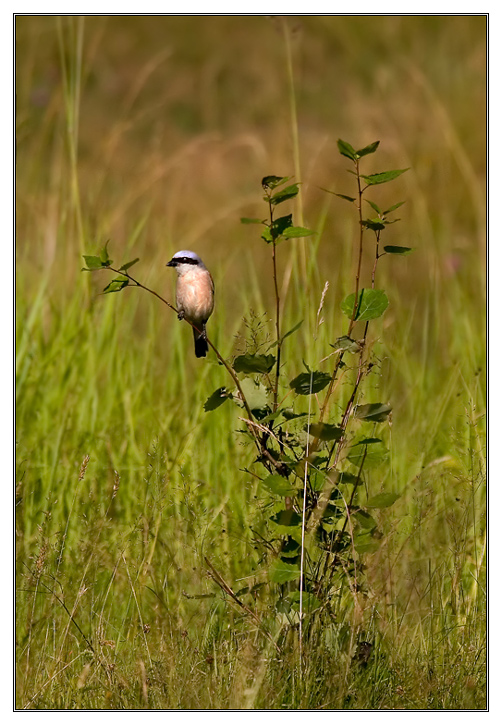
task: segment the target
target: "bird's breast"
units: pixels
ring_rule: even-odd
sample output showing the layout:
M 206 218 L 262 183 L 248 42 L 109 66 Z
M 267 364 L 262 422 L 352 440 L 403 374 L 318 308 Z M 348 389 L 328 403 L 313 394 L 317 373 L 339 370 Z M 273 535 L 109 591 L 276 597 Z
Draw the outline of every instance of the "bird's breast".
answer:
M 214 303 L 214 288 L 212 279 L 210 273 L 206 270 L 198 270 L 194 269 L 189 271 L 178 278 L 176 295 L 178 307 L 183 309 L 185 316 L 194 322 L 198 321 L 207 320 L 213 311 Z

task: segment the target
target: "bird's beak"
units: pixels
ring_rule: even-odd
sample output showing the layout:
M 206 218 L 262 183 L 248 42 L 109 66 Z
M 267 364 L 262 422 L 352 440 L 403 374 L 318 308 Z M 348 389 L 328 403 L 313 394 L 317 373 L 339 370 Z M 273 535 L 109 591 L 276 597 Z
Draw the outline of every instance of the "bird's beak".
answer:
M 168 266 L 175 267 L 176 265 L 176 263 L 174 259 L 172 259 L 165 265 Z

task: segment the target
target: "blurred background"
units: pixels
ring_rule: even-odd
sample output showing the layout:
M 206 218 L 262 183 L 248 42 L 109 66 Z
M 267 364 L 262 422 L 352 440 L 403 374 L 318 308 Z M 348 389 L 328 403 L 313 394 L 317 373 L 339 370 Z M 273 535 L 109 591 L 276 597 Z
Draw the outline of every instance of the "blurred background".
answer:
M 50 268 L 58 271 L 58 285 L 75 279 L 74 251 L 111 239 L 115 248 L 125 247 L 134 234 L 134 251 L 165 277 L 162 264 L 177 248 L 196 248 L 213 268 L 223 267 L 239 280 L 245 279 L 246 255 L 254 230 L 240 228 L 239 216 L 259 214 L 261 200 L 260 179 L 266 174 L 300 174 L 305 223 L 315 227 L 328 211 L 320 247 L 323 260 L 336 268 L 341 246 L 352 242 L 345 218 L 351 215 L 342 202 L 326 195 L 320 187 L 343 192 L 351 183 L 335 145 L 340 136 L 359 148 L 379 138 L 379 157 L 368 160 L 366 171 L 411 167 L 396 185 L 381 190 L 408 202 L 399 215 L 406 221 L 390 233 L 419 252 L 398 266 L 406 296 L 422 293 L 431 278 L 459 276 L 472 297 L 482 295 L 482 270 L 485 253 L 485 206 L 486 18 L 473 16 L 308 16 L 283 18 L 258 16 L 70 17 L 17 17 L 17 254 L 23 273 L 35 277 Z M 61 215 L 72 196 L 70 145 L 73 141 L 77 159 L 80 227 L 72 214 Z M 295 169 L 287 47 L 291 47 L 300 157 Z M 252 255 L 268 254 L 257 243 Z

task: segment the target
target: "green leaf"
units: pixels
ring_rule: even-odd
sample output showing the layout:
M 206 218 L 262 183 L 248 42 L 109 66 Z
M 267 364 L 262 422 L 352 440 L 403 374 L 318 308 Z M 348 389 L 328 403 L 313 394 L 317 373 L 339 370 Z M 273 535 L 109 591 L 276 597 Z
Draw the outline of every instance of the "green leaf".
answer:
M 388 307 L 389 301 L 384 291 L 371 289 L 363 289 L 359 294 L 359 301 L 355 318 L 356 321 L 363 321 L 375 319 L 381 316 Z M 353 292 L 342 302 L 341 307 L 342 311 L 347 317 L 352 318 L 354 307 L 355 296 Z
M 261 481 L 261 484 L 274 494 L 283 497 L 295 494 L 297 489 L 288 482 L 288 480 L 277 474 L 273 474 Z
M 290 564 L 279 559 L 277 559 L 269 569 L 268 574 L 271 581 L 278 584 L 283 584 L 300 578 L 300 570 L 297 564 Z
M 348 336 L 343 336 L 336 339 L 334 344 L 329 345 L 337 351 L 344 351 L 352 353 L 360 352 L 361 348 L 361 344 L 358 342 L 353 340 Z
M 316 371 L 302 373 L 290 382 L 290 388 L 294 390 L 294 392 L 300 395 L 309 395 L 319 392 L 327 386 L 331 380 L 331 376 L 327 373 Z
M 403 201 L 395 204 L 388 209 L 383 212 L 384 215 L 386 215 L 397 209 L 406 203 Z
M 263 374 L 271 371 L 276 360 L 275 355 L 252 354 L 248 353 L 234 358 L 233 366 L 234 370 L 238 373 L 252 374 L 253 373 L 259 373 Z
M 368 185 L 375 185 L 385 183 L 395 179 L 408 170 L 409 170 L 409 167 L 405 169 L 394 170 L 372 174 L 367 176 L 361 176 Z
M 386 253 L 392 254 L 405 255 L 410 254 L 413 250 L 413 248 L 398 246 L 388 245 L 383 248 Z
M 299 191 L 299 183 L 295 183 L 286 187 L 272 196 L 270 199 L 270 204 L 277 205 L 292 198 L 296 197 Z
M 300 525 L 302 521 L 302 517 L 296 512 L 292 509 L 285 509 L 278 512 L 269 519 L 270 521 L 279 526 L 284 527 L 296 527 Z
M 235 592 L 236 597 L 241 597 L 249 592 L 249 588 L 250 587 L 246 586 Z
M 356 152 L 356 156 L 359 158 L 374 153 L 377 149 L 379 145 L 380 141 L 376 141 L 361 149 Z
M 268 175 L 270 176 L 265 176 L 262 180 L 262 187 L 265 188 L 272 189 L 284 183 L 292 177 L 283 177 L 272 175 Z
M 357 484 L 357 476 L 349 472 L 343 471 L 345 472 L 338 472 L 336 476 L 336 481 L 337 485 L 346 484 Z
M 357 157 L 357 153 L 353 147 L 349 143 L 339 139 L 337 143 L 340 154 L 356 162 Z
M 324 467 L 326 463 L 328 456 L 328 452 L 324 452 L 320 453 L 313 453 L 308 457 L 308 461 L 313 469 L 316 469 L 320 473 L 320 469 Z M 301 476 L 303 479 L 303 474 L 304 468 L 305 458 L 302 458 L 298 463 L 301 468 Z
M 276 240 L 279 236 L 283 235 L 288 228 L 292 227 L 292 214 L 291 214 L 275 219 L 270 228 L 272 238 Z
M 400 498 L 400 494 L 390 493 L 381 493 L 370 498 L 365 505 L 368 508 L 374 508 L 378 509 L 383 508 L 387 508 L 391 506 Z
M 346 195 L 334 192 L 334 191 L 327 189 L 323 187 L 320 187 L 320 189 L 326 192 L 334 195 L 344 200 L 351 202 L 355 202 L 357 198 Z
M 251 218 L 243 217 L 239 219 L 242 224 L 260 224 L 264 223 L 263 220 L 256 218 Z
M 381 215 L 383 214 L 381 210 L 378 206 L 377 204 L 372 201 L 368 200 L 365 200 L 374 210 L 377 214 Z
M 377 524 L 373 517 L 363 510 L 359 510 L 355 512 L 354 511 L 353 515 L 361 527 L 361 528 L 369 530 L 376 528 Z
M 284 419 L 288 421 L 295 420 L 302 417 L 305 417 L 309 414 L 305 413 L 295 413 L 293 409 L 291 408 L 286 408 L 281 411 L 284 418 Z
M 109 257 L 107 248 L 109 243 L 109 239 L 105 244 L 100 253 L 100 258 L 104 267 L 106 267 L 112 264 L 112 261 Z
M 107 251 L 107 247 L 110 241 L 107 241 L 105 245 L 100 252 L 99 256 L 93 255 L 83 255 L 87 267 L 82 269 L 82 271 L 92 271 L 98 269 L 107 268 L 112 264 L 112 260 L 110 259 Z
M 280 558 L 294 558 L 299 554 L 301 546 L 295 539 L 290 536 L 288 536 L 287 540 L 282 547 L 280 553 Z
M 126 263 L 119 268 L 119 271 L 125 271 L 130 268 L 134 265 L 139 261 L 139 258 L 134 259 L 134 260 L 127 263 Z
M 129 283 L 129 279 L 126 277 L 117 277 L 110 282 L 103 290 L 104 294 L 110 294 L 108 293 L 118 292 L 125 288 Z
M 267 225 L 263 231 L 261 235 L 261 238 L 268 243 L 272 243 L 274 240 L 274 238 L 270 229 Z
M 376 438 L 367 438 L 359 441 L 350 448 L 347 458 L 353 465 L 359 468 L 364 460 L 364 466 L 371 467 L 377 465 L 386 459 L 388 455 L 388 451 L 380 439 Z
M 291 602 L 285 597 L 279 597 L 275 604 L 275 608 L 278 613 L 282 613 L 286 614 L 290 612 L 291 608 Z
M 333 524 L 335 520 L 340 518 L 344 513 L 340 508 L 331 503 L 327 504 L 323 510 L 322 517 L 324 519 L 331 519 Z M 331 522 L 326 521 L 327 524 Z
M 83 255 L 87 267 L 81 271 L 92 271 L 98 269 L 104 268 L 105 266 L 99 256 L 93 256 Z
M 375 231 L 380 231 L 385 229 L 385 223 L 381 221 L 382 220 L 378 219 L 366 219 L 361 222 L 362 226 L 368 229 Z
M 354 547 L 357 553 L 361 554 L 374 552 L 378 550 L 380 546 L 379 542 L 374 536 L 372 532 L 368 531 L 364 531 L 364 532 L 355 536 L 354 541 Z
M 355 417 L 361 420 L 365 420 L 375 422 L 382 422 L 386 420 L 393 408 L 389 404 L 377 403 L 372 403 L 370 404 L 365 404 L 356 406 L 354 412 Z
M 298 323 L 281 337 L 281 344 L 288 337 L 299 329 L 303 323 L 303 320 L 302 320 Z
M 260 422 L 264 425 L 268 425 L 269 423 L 274 421 L 282 414 L 282 410 L 278 408 L 277 410 L 271 413 L 269 413 L 264 417 L 260 418 Z
M 268 395 L 267 390 L 263 384 L 261 383 L 256 384 L 252 378 L 245 378 L 240 384 L 249 406 L 252 411 L 262 410 L 266 408 L 268 403 Z
M 210 397 L 206 401 L 204 405 L 204 411 L 207 412 L 214 410 L 220 406 L 231 396 L 225 387 L 220 387 L 212 393 Z
M 311 469 L 309 471 L 309 480 L 311 487 L 314 492 L 319 492 L 323 491 L 325 483 L 326 476 L 324 472 Z M 303 471 L 301 474 L 303 478 Z
M 317 233 L 307 228 L 302 227 L 291 226 L 285 230 L 283 236 L 287 239 L 294 238 L 298 238 L 310 236 Z
M 331 424 L 323 423 L 313 423 L 313 424 L 305 426 L 305 430 L 312 436 L 324 441 L 339 440 L 343 437 L 344 431 L 339 427 Z
M 313 594 L 304 590 L 302 593 L 302 613 L 310 613 L 320 608 L 321 606 L 321 601 Z M 291 602 L 291 609 L 294 611 L 300 611 L 300 591 L 294 591 L 285 598 Z

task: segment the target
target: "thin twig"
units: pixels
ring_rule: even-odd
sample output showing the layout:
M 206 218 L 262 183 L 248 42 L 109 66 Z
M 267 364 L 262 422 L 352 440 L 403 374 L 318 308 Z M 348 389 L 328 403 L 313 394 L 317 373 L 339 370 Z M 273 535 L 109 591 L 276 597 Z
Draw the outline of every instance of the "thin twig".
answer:
M 253 419 L 253 416 L 239 380 L 235 372 L 232 368 L 226 361 L 206 334 L 205 339 L 216 355 L 218 359 L 228 372 L 236 386 L 249 419 Z M 140 288 L 153 295 L 175 312 L 178 313 L 178 309 L 155 291 L 140 282 L 129 274 L 127 270 L 123 271 L 109 266 L 101 268 L 110 270 L 125 277 L 131 281 L 135 286 Z M 187 323 L 200 334 L 204 333 L 199 328 L 189 320 L 184 318 Z M 253 432 L 253 437 L 258 448 L 260 448 L 260 444 Z
M 276 366 L 276 373 L 274 389 L 274 396 L 273 411 L 277 411 L 279 377 L 280 373 L 281 350 L 282 344 L 280 334 L 280 301 L 277 277 L 276 252 L 276 245 L 274 239 L 272 255 L 273 263 L 273 273 L 276 303 L 276 321 L 275 325 L 276 329 L 277 351 Z M 271 213 L 271 223 L 272 221 L 272 211 Z
M 359 220 L 359 244 L 358 259 L 356 275 L 355 293 L 354 306 L 347 335 L 349 338 L 355 324 L 359 302 L 359 288 L 363 250 L 363 239 L 364 231 L 362 213 L 362 199 L 364 190 L 361 186 L 361 179 L 359 167 L 359 158 L 355 162 L 358 193 L 358 201 L 357 205 Z

